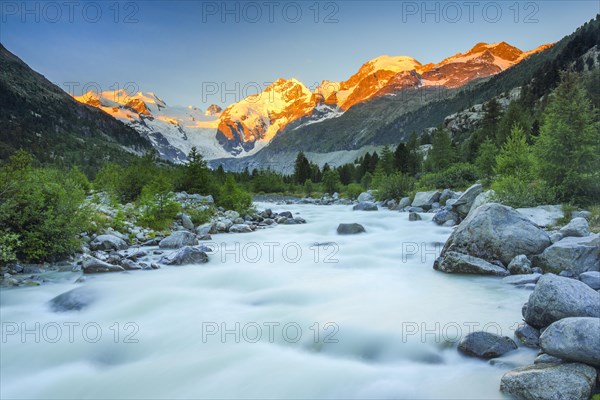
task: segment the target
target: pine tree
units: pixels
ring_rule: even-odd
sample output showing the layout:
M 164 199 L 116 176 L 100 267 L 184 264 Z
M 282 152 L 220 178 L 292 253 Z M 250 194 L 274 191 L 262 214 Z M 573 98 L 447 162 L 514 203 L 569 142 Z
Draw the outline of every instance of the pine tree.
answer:
M 494 169 L 496 165 L 496 157 L 498 153 L 498 149 L 492 140 L 488 139 L 480 146 L 477 158 L 475 164 L 478 169 L 480 174 L 487 179 L 490 179 L 494 173 Z
M 306 180 L 311 178 L 311 169 L 310 164 L 308 160 L 305 156 L 303 152 L 299 152 L 296 159 L 294 169 L 294 179 L 295 183 L 299 184 L 303 184 Z
M 395 168 L 394 167 L 394 152 L 393 154 L 389 146 L 390 145 L 385 145 L 382 150 L 381 156 L 378 163 L 382 170 L 383 174 L 388 175 L 394 172 Z
M 427 166 L 431 171 L 436 172 L 443 170 L 455 162 L 456 156 L 456 151 L 448 134 L 445 130 L 438 128 L 435 132 L 432 139 L 432 146 L 428 153 L 427 162 Z
M 589 202 L 597 199 L 600 194 L 600 130 L 596 112 L 592 107 L 579 77 L 571 72 L 564 72 L 561 76 L 561 82 L 553 94 L 549 103 L 543 114 L 543 122 L 540 129 L 540 135 L 535 146 L 536 165 L 539 176 L 549 184 L 556 191 L 558 199 L 562 201 Z
M 511 176 L 523 180 L 529 179 L 531 175 L 532 165 L 532 158 L 530 146 L 527 144 L 525 132 L 520 125 L 515 124 L 508 139 L 496 157 L 496 163 L 495 172 L 500 175 L 507 176 Z

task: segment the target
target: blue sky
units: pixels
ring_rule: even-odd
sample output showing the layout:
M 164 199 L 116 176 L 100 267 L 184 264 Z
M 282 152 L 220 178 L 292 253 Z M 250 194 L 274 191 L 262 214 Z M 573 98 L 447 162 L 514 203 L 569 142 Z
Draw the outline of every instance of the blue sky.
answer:
M 133 82 L 128 88 L 154 92 L 171 105 L 196 105 L 203 108 L 212 103 L 223 105 L 233 102 L 280 77 L 287 78 L 295 77 L 310 87 L 324 79 L 345 80 L 368 60 L 383 54 L 411 56 L 423 63 L 436 62 L 458 52 L 464 52 L 478 42 L 504 41 L 526 50 L 561 39 L 600 12 L 600 1 L 467 1 L 463 2 L 381 1 L 265 1 L 252 2 L 148 1 L 125 2 L 105 1 L 74 1 L 70 7 L 63 2 L 3 1 L 0 5 L 0 41 L 33 68 L 66 90 L 69 82 L 78 82 L 75 93 L 79 95 L 85 83 L 96 82 L 104 91 Z

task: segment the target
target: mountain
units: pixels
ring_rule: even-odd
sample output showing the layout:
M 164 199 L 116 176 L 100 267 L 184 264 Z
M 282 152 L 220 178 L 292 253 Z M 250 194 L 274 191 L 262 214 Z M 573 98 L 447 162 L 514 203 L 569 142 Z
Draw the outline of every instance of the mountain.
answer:
M 121 90 L 96 93 L 92 91 L 80 96 L 73 97 L 78 101 L 97 108 L 135 129 L 141 136 L 149 141 L 158 152 L 161 157 L 173 162 L 183 162 L 187 159 L 187 155 L 194 146 L 208 159 L 231 156 L 220 145 L 216 138 L 217 129 L 222 111 L 217 105 L 212 105 L 204 112 L 200 109 L 192 106 L 184 107 L 170 107 L 154 93 L 145 93 L 139 92 L 131 95 L 121 88 Z
M 411 57 L 382 55 L 365 63 L 347 81 L 337 82 L 324 80 L 313 92 L 297 79 L 278 79 L 261 92 L 230 105 L 224 111 L 214 104 L 203 113 L 192 106 L 185 109 L 169 107 L 153 93 L 140 93 L 130 96 L 123 92 L 88 93 L 75 99 L 99 108 L 126 123 L 152 142 L 162 157 L 174 162 L 183 162 L 192 146 L 196 146 L 206 159 L 237 158 L 253 155 L 267 147 L 275 137 L 287 130 L 297 130 L 307 125 L 315 129 L 322 123 L 336 124 L 343 121 L 340 117 L 349 113 L 350 129 L 359 126 L 378 126 L 382 120 L 389 122 L 400 114 L 414 110 L 425 102 L 434 101 L 441 95 L 507 69 L 549 46 L 545 45 L 526 53 L 504 42 L 491 44 L 479 43 L 467 52 L 447 58 L 436 64 L 423 64 Z M 393 107 L 373 122 L 370 113 L 354 112 L 355 108 L 366 103 L 378 104 L 381 98 L 392 98 Z M 359 143 L 362 137 L 359 133 L 343 140 L 345 144 Z
M 31 152 L 43 163 L 78 165 L 88 172 L 94 173 L 107 160 L 124 161 L 153 149 L 150 142 L 140 137 L 138 132 L 111 117 L 98 109 L 79 103 L 61 89 L 33 70 L 0 43 L 0 159 L 6 159 L 17 150 L 22 148 Z
M 327 162 L 331 165 L 350 162 L 358 156 L 385 144 L 396 144 L 406 140 L 411 133 L 442 124 L 448 116 L 462 111 L 526 84 L 530 87 L 532 98 L 538 99 L 547 94 L 554 88 L 559 80 L 559 70 L 587 64 L 600 49 L 600 19 L 596 18 L 553 45 L 545 45 L 525 53 L 505 43 L 487 44 L 478 44 L 466 53 L 453 56 L 435 65 L 423 65 L 413 71 L 402 71 L 390 78 L 382 88 L 367 101 L 356 104 L 334 118 L 324 118 L 322 111 L 316 116 L 308 116 L 293 122 L 275 136 L 269 145 L 254 155 L 233 160 L 228 159 L 214 160 L 212 165 L 222 164 L 226 169 L 236 170 L 266 166 L 282 171 L 292 162 L 299 151 L 303 151 L 310 160 L 322 164 Z M 433 76 L 441 85 L 430 85 Z

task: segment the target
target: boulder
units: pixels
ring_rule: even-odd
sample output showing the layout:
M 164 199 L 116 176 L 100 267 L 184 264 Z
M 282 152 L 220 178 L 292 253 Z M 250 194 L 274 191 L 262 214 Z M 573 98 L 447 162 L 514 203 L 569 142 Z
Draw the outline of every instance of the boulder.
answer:
M 252 232 L 252 230 L 250 226 L 246 224 L 234 224 L 229 228 L 229 232 L 234 233 L 247 233 Z
M 546 272 L 558 273 L 562 271 L 570 271 L 575 275 L 579 275 L 585 272 L 600 270 L 600 234 L 583 237 L 567 237 L 553 244 L 544 250 L 540 255 L 533 257 L 532 261 L 534 266 L 540 268 Z
M 289 211 L 283 211 L 278 214 L 279 217 L 283 217 L 291 219 L 293 219 L 293 216 L 291 212 Z
M 457 199 L 459 196 L 453 191 L 449 189 L 444 189 L 441 193 L 440 195 L 439 202 L 441 205 L 446 205 L 447 200 L 452 199 Z
M 540 278 L 541 278 L 542 274 L 536 273 L 530 273 L 532 274 L 527 274 L 513 275 L 503 278 L 503 282 L 509 284 L 517 285 L 536 284 Z
M 457 252 L 449 251 L 444 256 L 437 259 L 434 263 L 434 269 L 444 272 L 449 273 L 488 275 L 505 276 L 509 274 L 507 270 L 500 266 L 488 262 L 479 258 Z
M 467 355 L 487 359 L 498 357 L 510 351 L 517 349 L 516 343 L 508 337 L 482 331 L 468 333 L 458 344 L 458 350 Z
M 546 247 L 550 246 L 550 239 L 545 232 L 513 209 L 496 203 L 490 203 L 482 206 L 475 210 L 456 228 L 446 243 L 442 251 L 442 257 L 448 252 L 452 251 L 471 255 L 492 262 L 499 261 L 506 266 L 517 256 L 522 254 L 528 257 L 542 252 Z
M 124 259 L 120 261 L 120 265 L 126 270 L 139 270 L 143 268 L 139 265 L 139 264 L 132 260 L 128 259 Z
M 203 236 L 217 233 L 217 230 L 215 224 L 211 223 L 206 223 L 197 227 L 196 228 L 196 234 L 199 236 Z
M 451 221 L 455 221 L 459 220 L 459 218 L 457 214 L 450 210 L 443 208 L 438 211 L 437 211 L 432 220 L 437 224 L 440 225 L 444 225 L 446 222 Z
M 63 293 L 55 297 L 48 302 L 49 306 L 52 311 L 56 312 L 79 311 L 93 303 L 98 298 L 97 292 L 90 287 L 82 286 Z
M 195 247 L 185 246 L 169 254 L 162 257 L 159 262 L 166 265 L 175 265 L 200 264 L 208 262 L 208 256 L 202 249 Z
M 496 194 L 494 190 L 488 190 L 488 191 L 480 193 L 475 199 L 473 202 L 469 211 L 469 213 L 473 211 L 479 207 L 485 204 L 491 203 L 494 199 Z
M 589 211 L 583 210 L 581 211 L 573 211 L 571 215 L 571 218 L 576 218 L 580 217 L 585 219 L 588 220 L 592 217 L 592 213 Z
M 414 212 L 410 212 L 409 215 L 409 221 L 418 221 L 422 220 L 421 216 L 418 213 Z
M 526 322 L 530 325 L 537 328 L 543 328 L 561 319 L 569 317 L 600 317 L 600 294 L 578 280 L 561 277 L 553 274 L 545 274 L 539 280 L 529 299 L 523 314 Z
M 99 250 L 104 251 L 115 250 L 113 251 L 123 250 L 128 247 L 127 243 L 122 239 L 114 235 L 98 235 L 90 244 L 90 249 L 94 251 L 98 251 Z
M 591 271 L 580 274 L 579 277 L 580 281 L 584 283 L 594 290 L 600 290 L 600 272 L 598 271 Z
M 509 263 L 508 268 L 509 272 L 514 275 L 523 274 L 531 274 L 531 261 L 524 255 L 518 255 Z
M 563 218 L 564 214 L 560 205 L 544 205 L 535 207 L 527 208 L 520 208 L 516 209 L 519 213 L 537 225 L 541 227 L 549 227 L 555 225 L 557 221 Z
M 600 318 L 582 317 L 568 317 L 553 323 L 544 331 L 540 337 L 540 346 L 545 353 L 565 360 L 585 363 L 591 365 L 600 366 Z
M 397 206 L 397 208 L 401 210 L 405 208 L 406 207 L 410 206 L 411 202 L 410 197 L 403 197 L 399 202 Z
M 356 234 L 366 232 L 365 228 L 361 225 L 357 223 L 340 223 L 337 229 L 337 233 L 341 235 Z
M 412 207 L 419 207 L 424 210 L 428 210 L 432 208 L 432 204 L 436 202 L 440 199 L 441 193 L 437 191 L 430 191 L 426 192 L 418 192 L 416 193 L 412 203 Z
M 357 197 L 357 201 L 360 202 L 371 202 L 376 201 L 370 192 L 363 192 Z
M 192 231 L 194 230 L 194 225 L 191 219 L 187 214 L 183 213 L 182 212 L 179 216 L 179 218 L 181 221 L 182 225 L 184 228 L 189 230 Z
M 565 362 L 562 359 L 543 353 L 541 354 L 535 358 L 534 363 L 534 364 L 555 363 L 559 364 Z
M 125 270 L 121 266 L 110 264 L 93 257 L 91 257 L 83 261 L 82 269 L 84 273 L 94 273 L 115 272 L 122 272 Z
M 514 333 L 515 338 L 517 342 L 527 347 L 538 348 L 539 346 L 540 331 L 526 323 L 520 323 L 517 327 Z
M 596 371 L 593 367 L 580 363 L 564 364 L 544 363 L 518 368 L 508 372 L 502 377 L 500 390 L 520 400 L 581 400 L 590 399 L 596 378 Z
M 589 225 L 587 220 L 581 217 L 576 217 L 571 220 L 567 225 L 560 229 L 560 233 L 565 237 L 584 237 L 590 235 L 590 230 Z
M 474 184 L 465 191 L 457 200 L 452 206 L 453 211 L 454 211 L 462 217 L 464 217 L 468 215 L 475 200 L 482 192 L 482 184 Z
M 366 202 L 358 202 L 360 203 L 354 205 L 353 208 L 354 211 L 377 211 L 378 209 L 377 205 L 373 202 L 369 201 L 364 201 Z
M 176 231 L 169 236 L 160 241 L 159 246 L 160 248 L 171 249 L 175 249 L 180 248 L 184 246 L 190 246 L 197 245 L 198 241 L 195 234 L 187 231 Z

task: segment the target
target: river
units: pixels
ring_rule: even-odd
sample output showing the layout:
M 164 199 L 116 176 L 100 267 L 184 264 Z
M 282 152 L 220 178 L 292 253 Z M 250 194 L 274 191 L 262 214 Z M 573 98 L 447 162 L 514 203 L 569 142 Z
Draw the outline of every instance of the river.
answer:
M 460 355 L 456 349 L 456 340 L 471 330 L 499 331 L 512 338 L 515 325 L 521 321 L 520 309 L 531 292 L 502 283 L 500 278 L 450 275 L 432 270 L 433 260 L 453 230 L 433 224 L 429 213 L 423 221 L 409 222 L 407 214 L 389 211 L 353 212 L 350 206 L 284 205 L 259 204 L 259 208 L 271 207 L 276 212 L 288 210 L 308 220 L 304 225 L 283 225 L 250 233 L 213 235 L 210 263 L 127 273 L 95 275 L 78 284 L 72 274 L 66 274 L 57 282 L 39 287 L 2 289 L 0 294 L 2 329 L 0 360 L 1 399 L 14 398 L 162 398 L 376 398 L 495 399 L 503 397 L 498 388 L 502 374 L 516 365 L 531 364 L 536 352 L 521 348 L 492 363 Z M 84 310 L 56 313 L 48 307 L 48 300 L 75 287 L 84 287 L 97 293 L 98 298 Z M 336 235 L 336 226 L 343 221 L 363 224 L 367 233 L 344 236 Z

